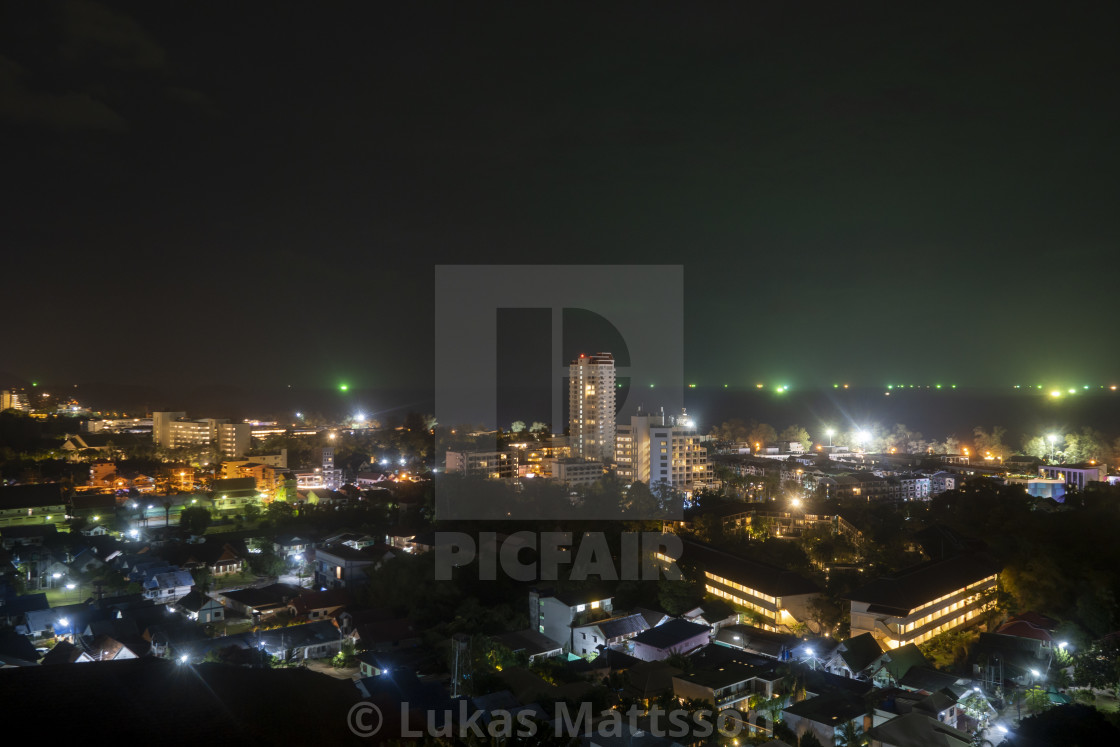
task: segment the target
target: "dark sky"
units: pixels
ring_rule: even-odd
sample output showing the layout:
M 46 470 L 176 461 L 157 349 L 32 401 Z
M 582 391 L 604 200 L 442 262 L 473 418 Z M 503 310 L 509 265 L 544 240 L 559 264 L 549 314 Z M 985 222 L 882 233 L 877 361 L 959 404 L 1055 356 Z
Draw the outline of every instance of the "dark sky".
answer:
M 206 384 L 399 387 L 431 382 L 433 265 L 440 263 L 681 263 L 686 272 L 687 376 L 708 383 L 787 380 L 804 387 L 843 381 L 876 386 L 894 380 L 1002 385 L 1030 381 L 1108 384 L 1119 371 L 1114 335 L 1120 111 L 1116 5 L 915 4 L 911 3 L 508 3 L 94 3 L 6 3 L 0 26 L 0 176 L 3 186 L 0 372 L 49 381 L 116 381 L 173 388 Z

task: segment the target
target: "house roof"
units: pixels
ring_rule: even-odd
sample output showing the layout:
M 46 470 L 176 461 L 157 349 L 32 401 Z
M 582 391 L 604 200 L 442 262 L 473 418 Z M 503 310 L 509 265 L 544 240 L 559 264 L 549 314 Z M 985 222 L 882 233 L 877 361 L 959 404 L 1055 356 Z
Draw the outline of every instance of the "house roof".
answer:
M 356 627 L 357 636 L 361 642 L 367 646 L 380 643 L 390 643 L 397 644 L 401 641 L 419 637 L 420 634 L 409 619 L 405 618 L 394 619 L 378 621 L 361 624 Z
M 256 481 L 254 477 L 242 477 L 238 478 L 227 478 L 214 480 L 212 484 L 212 488 L 211 492 L 215 494 L 244 491 L 249 491 L 256 492 Z
M 1052 636 L 1046 630 L 1033 625 L 1023 620 L 1013 620 L 1004 624 L 997 629 L 998 634 L 1039 640 L 1047 643 L 1052 642 Z
M 229 599 L 249 607 L 262 608 L 273 606 L 285 606 L 293 599 L 303 592 L 303 588 L 291 584 L 275 583 L 264 587 L 254 588 L 246 588 L 221 592 L 222 595 Z
M 958 677 L 926 666 L 913 666 L 906 672 L 904 676 L 898 679 L 898 684 L 902 687 L 917 691 L 932 692 L 939 689 L 952 686 L 957 681 Z
M 650 628 L 649 624 L 641 614 L 633 614 L 625 616 L 613 618 L 596 622 L 592 624 L 599 628 L 605 638 L 612 639 L 631 634 L 637 634 Z
M 156 573 L 145 585 L 146 588 L 160 588 L 164 589 L 173 588 L 190 587 L 194 586 L 194 580 L 189 571 L 181 569 L 164 573 Z
M 220 604 L 215 600 L 197 589 L 193 589 L 190 593 L 175 602 L 175 606 L 197 613 L 204 606 L 210 603 Z
M 643 608 L 634 608 L 635 614 L 641 614 L 650 627 L 654 627 L 666 621 L 670 616 L 665 611 Z
M 1000 634 L 1034 639 L 1050 643 L 1053 639 L 1051 633 L 1058 627 L 1058 622 L 1050 617 L 1031 611 L 1010 619 L 999 628 L 996 632 Z
M 13 509 L 65 505 L 61 483 L 42 483 L 37 484 L 6 486 L 0 486 L 0 509 Z
M 782 597 L 820 592 L 820 587 L 812 581 L 794 572 L 765 563 L 745 558 L 697 543 L 685 541 L 682 562 L 694 563 L 703 571 L 710 572 L 744 586 L 774 597 Z
M 635 643 L 641 643 L 650 647 L 663 650 L 696 637 L 702 634 L 710 632 L 711 628 L 708 626 L 681 619 L 673 619 L 655 628 L 644 631 L 632 639 Z
M 517 631 L 494 636 L 494 640 L 514 652 L 523 651 L 530 656 L 562 649 L 562 645 L 555 642 L 546 636 L 533 629 L 528 629 L 521 631 Z
M 943 559 L 929 561 L 880 578 L 847 594 L 844 598 L 853 601 L 868 603 L 873 611 L 899 615 L 905 615 L 931 601 L 999 572 L 999 566 L 989 558 L 975 554 L 962 554 Z
M 676 675 L 675 679 L 691 682 L 701 686 L 715 690 L 753 679 L 759 674 L 759 669 L 753 666 L 732 661 L 728 661 L 716 666 L 707 666 Z
M 862 716 L 868 711 L 863 698 L 853 694 L 839 691 L 821 695 L 803 700 L 784 709 L 784 713 L 789 714 L 831 727 L 838 727 L 849 721 Z
M 888 650 L 884 658 L 884 667 L 893 679 L 897 681 L 902 679 L 911 668 L 918 667 L 926 667 L 929 663 L 916 644 L 907 644 L 897 648 Z
M 383 543 L 378 543 L 358 549 L 342 544 L 333 544 L 327 547 L 316 550 L 316 557 L 320 558 L 325 555 L 331 555 L 338 559 L 368 563 L 374 563 L 393 552 L 393 549 Z
M 912 712 L 899 716 L 871 729 L 866 732 L 867 737 L 895 747 L 966 747 L 971 744 L 971 736 L 967 733 L 945 724 L 924 714 Z
M 332 589 L 324 591 L 305 591 L 288 604 L 295 609 L 297 614 L 304 614 L 313 610 L 336 608 L 343 607 L 348 604 L 350 596 L 345 589 Z
M 865 633 L 844 641 L 837 647 L 837 652 L 852 673 L 858 673 L 870 666 L 883 655 L 883 650 L 873 636 L 869 633 Z
M 936 718 L 942 713 L 952 707 L 957 703 L 958 698 L 949 691 L 945 690 L 938 690 L 929 694 L 915 705 L 916 708 L 933 716 Z
M 38 524 L 34 525 L 11 526 L 0 528 L 0 536 L 9 539 L 17 538 L 52 537 L 57 536 L 57 527 L 53 524 Z
M 18 633 L 12 630 L 0 631 L 0 656 L 31 662 L 39 661 L 40 656 L 27 636 Z
M 41 661 L 42 665 L 47 666 L 58 664 L 68 664 L 76 662 L 84 653 L 81 648 L 67 641 L 59 641 L 43 657 Z
M 50 609 L 45 592 L 10 597 L 6 599 L 0 598 L 0 616 L 17 616 L 32 611 Z

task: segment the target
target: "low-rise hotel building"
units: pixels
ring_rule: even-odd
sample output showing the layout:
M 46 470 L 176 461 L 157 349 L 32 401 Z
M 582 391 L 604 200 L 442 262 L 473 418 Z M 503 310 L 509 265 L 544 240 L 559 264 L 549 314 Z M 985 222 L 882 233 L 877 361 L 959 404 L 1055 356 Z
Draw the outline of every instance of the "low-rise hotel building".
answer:
M 895 648 L 907 644 L 921 644 L 941 633 L 968 625 L 986 611 L 994 607 L 999 568 L 991 559 L 973 554 L 962 554 L 921 564 L 881 578 L 849 593 L 852 638 L 866 632 L 870 633 L 885 647 Z

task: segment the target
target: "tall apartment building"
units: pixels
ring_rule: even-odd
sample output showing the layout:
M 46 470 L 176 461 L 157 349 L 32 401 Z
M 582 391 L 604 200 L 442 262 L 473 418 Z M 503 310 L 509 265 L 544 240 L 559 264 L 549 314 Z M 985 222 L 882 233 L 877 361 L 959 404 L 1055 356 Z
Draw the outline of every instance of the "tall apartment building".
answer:
M 638 413 L 627 425 L 617 426 L 616 434 L 615 461 L 619 477 L 629 481 L 640 481 L 652 485 L 666 483 L 683 492 L 688 492 L 712 482 L 712 470 L 702 438 L 686 415 L 675 418 L 666 418 L 665 414 L 652 415 Z
M 251 425 L 244 423 L 229 423 L 228 420 L 211 418 L 191 420 L 186 419 L 184 412 L 154 412 L 152 416 L 153 430 L 153 440 L 159 445 L 171 449 L 184 447 L 213 445 L 223 457 L 235 459 L 245 454 L 251 446 Z
M 616 375 L 613 355 L 609 353 L 597 353 L 592 355 L 581 354 L 578 359 L 571 361 L 569 368 L 569 417 L 571 456 L 578 458 L 598 461 L 613 460 L 616 440 L 615 427 Z
M 26 411 L 30 410 L 29 398 L 26 392 L 15 390 L 4 390 L 0 392 L 0 411 L 11 409 L 22 411 Z

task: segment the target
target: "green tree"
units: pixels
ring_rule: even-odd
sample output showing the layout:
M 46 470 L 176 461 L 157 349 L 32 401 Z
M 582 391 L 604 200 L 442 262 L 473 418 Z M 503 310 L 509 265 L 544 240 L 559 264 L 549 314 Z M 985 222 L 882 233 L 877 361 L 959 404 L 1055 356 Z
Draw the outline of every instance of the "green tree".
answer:
M 863 732 L 862 728 L 852 721 L 848 721 L 836 732 L 835 741 L 836 747 L 862 747 L 868 743 L 868 741 Z
M 180 526 L 192 535 L 197 536 L 204 535 L 212 520 L 210 512 L 206 508 L 199 506 L 191 506 L 183 509 L 180 514 Z
M 247 522 L 254 523 L 258 521 L 262 514 L 262 509 L 257 503 L 250 503 L 245 506 L 244 511 L 244 515 Z
M 752 449 L 765 446 L 778 440 L 776 430 L 770 425 L 763 423 L 752 423 L 747 435 L 747 439 Z
M 1049 696 L 1046 691 L 1039 687 L 1034 687 L 1026 691 L 1024 698 L 1024 703 L 1032 713 L 1039 713 L 1047 709 L 1052 705 Z
M 812 446 L 812 440 L 810 435 L 807 430 L 798 425 L 790 425 L 781 432 L 777 439 L 779 441 L 799 442 L 804 450 L 809 451 Z
M 1008 430 L 1000 426 L 994 426 L 990 432 L 977 425 L 973 430 L 974 437 L 973 442 L 976 458 L 985 459 L 989 454 L 995 458 L 1006 458 L 1011 452 L 1010 448 L 1003 442 Z

